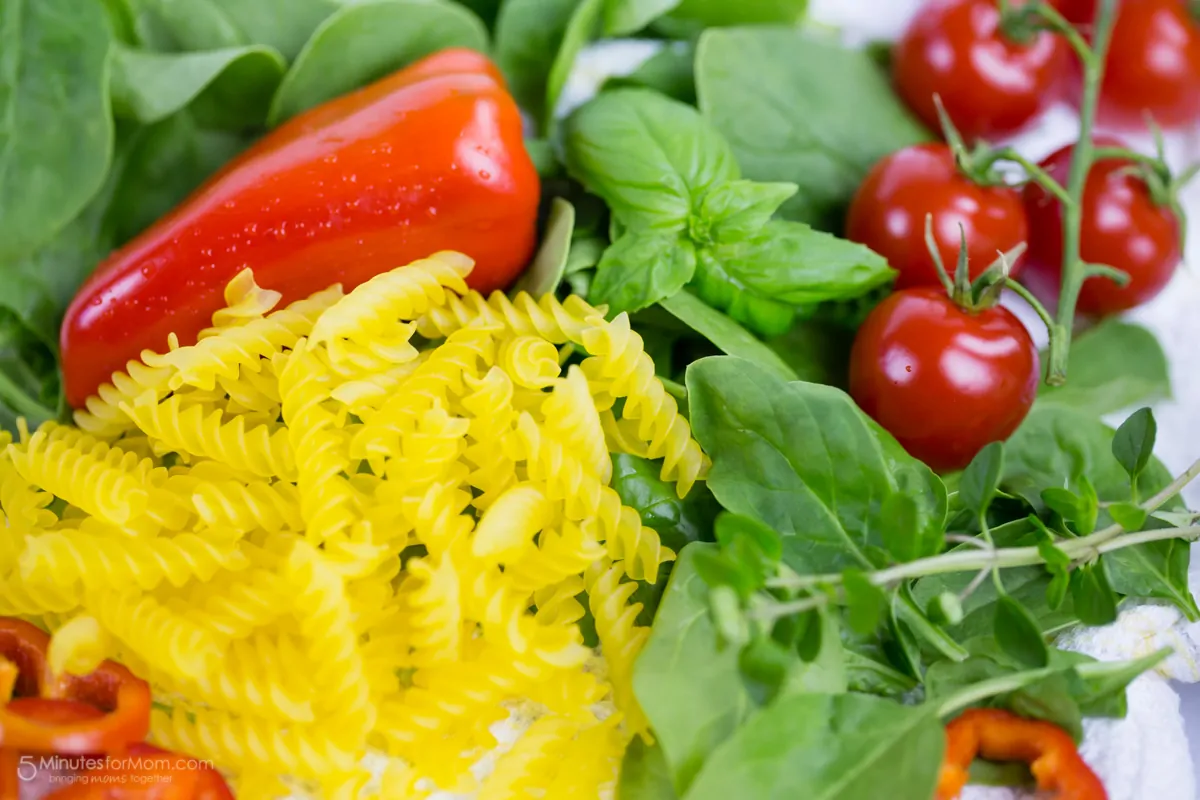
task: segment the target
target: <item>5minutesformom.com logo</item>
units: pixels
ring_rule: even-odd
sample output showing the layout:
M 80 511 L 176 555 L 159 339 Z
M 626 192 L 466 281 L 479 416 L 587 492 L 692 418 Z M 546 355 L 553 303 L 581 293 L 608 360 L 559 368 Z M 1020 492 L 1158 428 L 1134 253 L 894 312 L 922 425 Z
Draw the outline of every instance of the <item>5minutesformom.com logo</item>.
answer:
M 17 769 L 17 775 L 21 781 L 28 782 L 35 780 L 41 774 L 47 774 L 50 783 L 136 783 L 140 784 L 171 783 L 174 774 L 214 767 L 211 762 L 172 755 L 112 757 L 104 758 L 81 756 L 21 756 Z

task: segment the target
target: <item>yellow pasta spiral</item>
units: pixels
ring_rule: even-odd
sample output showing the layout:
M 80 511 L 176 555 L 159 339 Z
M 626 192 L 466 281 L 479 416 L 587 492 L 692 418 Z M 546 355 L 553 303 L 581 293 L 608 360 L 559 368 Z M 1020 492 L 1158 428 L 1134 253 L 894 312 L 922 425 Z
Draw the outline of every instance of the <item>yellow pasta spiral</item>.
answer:
M 483 798 L 598 798 L 611 789 L 625 742 L 645 724 L 629 689 L 632 664 L 645 639 L 633 592 L 674 556 L 612 487 L 610 448 L 660 459 L 682 493 L 708 465 L 624 316 L 612 322 L 578 297 L 482 296 L 466 288 L 470 258 L 440 253 L 372 279 L 345 295 L 337 285 L 285 307 L 246 270 L 226 286 L 226 306 L 187 347 L 170 335 L 163 353 L 145 352 L 90 398 L 73 426 L 47 423 L 31 433 L 22 420 L 17 440 L 0 432 L 0 614 L 31 618 L 52 632 L 52 668 L 87 671 L 102 657 L 118 659 L 153 687 L 152 737 L 158 744 L 216 762 L 250 800 L 296 794 L 393 800 L 478 791 Z M 498 722 L 517 726 L 541 718 L 489 767 Z M 583 643 L 589 609 L 606 659 Z
M 581 365 L 589 379 L 613 397 L 626 397 L 623 418 L 638 421 L 638 436 L 648 444 L 648 458 L 663 458 L 662 479 L 677 482 L 679 497 L 685 496 L 695 481 L 707 472 L 709 461 L 692 437 L 689 424 L 679 413 L 675 400 L 669 395 L 656 375 L 653 362 L 644 351 L 641 337 L 631 329 L 627 314 L 620 314 L 611 324 L 598 317 L 592 319 L 593 326 L 582 332 L 582 343 L 592 355 Z

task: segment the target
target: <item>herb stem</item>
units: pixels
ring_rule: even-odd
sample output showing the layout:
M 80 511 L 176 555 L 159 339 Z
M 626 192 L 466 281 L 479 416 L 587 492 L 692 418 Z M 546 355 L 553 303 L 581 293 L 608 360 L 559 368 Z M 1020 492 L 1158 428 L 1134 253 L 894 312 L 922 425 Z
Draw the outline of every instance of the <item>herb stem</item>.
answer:
M 937 713 L 940 717 L 947 717 L 960 710 L 980 701 L 997 695 L 1016 690 L 1034 681 L 1061 671 L 1059 667 L 1046 667 L 1040 669 L 1001 676 L 980 682 L 966 688 L 948 697 L 938 706 Z
M 1080 133 L 1073 152 L 1067 188 L 1068 195 L 1076 201 L 1072 205 L 1063 205 L 1064 231 L 1061 291 L 1058 306 L 1057 322 L 1051 330 L 1050 353 L 1047 381 L 1050 385 L 1062 385 L 1066 380 L 1068 359 L 1076 307 L 1083 282 L 1087 279 L 1087 270 L 1081 259 L 1080 240 L 1082 228 L 1082 199 L 1095 154 L 1092 134 L 1108 50 L 1115 24 L 1117 0 L 1099 0 L 1093 42 L 1091 48 L 1065 19 L 1046 3 L 1039 6 L 1040 13 L 1055 31 L 1064 36 L 1077 51 L 1084 66 L 1084 85 L 1080 109 Z

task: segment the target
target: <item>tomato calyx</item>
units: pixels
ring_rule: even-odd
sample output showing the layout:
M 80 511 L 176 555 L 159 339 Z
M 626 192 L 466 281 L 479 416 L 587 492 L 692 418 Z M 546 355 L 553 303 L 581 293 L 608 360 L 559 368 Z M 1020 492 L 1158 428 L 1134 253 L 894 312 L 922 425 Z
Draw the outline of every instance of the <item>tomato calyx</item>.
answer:
M 998 253 L 996 260 L 973 281 L 970 277 L 967 242 L 965 232 L 960 225 L 961 246 L 953 278 L 948 272 L 939 250 L 933 228 L 933 215 L 929 213 L 926 217 L 925 239 L 939 276 L 948 296 L 959 308 L 970 314 L 976 314 L 995 307 L 1000 301 L 1004 289 L 1018 285 L 1010 277 L 1012 266 L 1028 248 L 1023 241 L 1007 252 Z
M 1138 152 L 1118 144 L 1098 145 L 1093 152 L 1094 163 L 1110 159 L 1126 162 L 1124 171 L 1140 180 L 1146 187 L 1153 202 L 1160 207 L 1169 209 L 1179 223 L 1181 252 L 1186 250 L 1187 215 L 1179 197 L 1180 193 L 1200 172 L 1200 162 L 1194 163 L 1179 174 L 1175 174 L 1166 162 L 1165 141 L 1161 128 L 1151 119 L 1146 119 L 1155 143 L 1155 152 L 1152 156 Z

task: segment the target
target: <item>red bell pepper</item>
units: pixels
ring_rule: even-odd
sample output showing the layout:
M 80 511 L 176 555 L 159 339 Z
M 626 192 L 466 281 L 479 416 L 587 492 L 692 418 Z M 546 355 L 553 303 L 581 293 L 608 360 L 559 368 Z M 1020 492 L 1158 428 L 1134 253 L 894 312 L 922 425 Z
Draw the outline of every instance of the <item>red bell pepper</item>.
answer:
M 1079 755 L 1073 740 L 1062 728 L 1046 722 L 1022 718 L 1010 712 L 998 709 L 970 709 L 946 726 L 947 745 L 935 800 L 955 800 L 966 784 L 971 763 L 978 756 L 997 761 L 1024 761 L 1028 763 L 1039 789 L 1051 792 L 1056 800 L 1107 800 L 1107 793 L 1099 779 Z
M 444 50 L 376 83 L 301 114 L 274 130 L 211 178 L 184 203 L 103 262 L 81 288 L 67 312 L 60 336 L 66 398 L 75 407 L 146 347 L 162 353 L 172 332 L 185 344 L 192 342 L 223 303 L 224 285 L 247 265 L 261 286 L 281 292 L 286 304 L 340 281 L 346 291 L 380 273 L 441 250 L 459 250 L 477 261 L 468 283 L 483 292 L 507 286 L 528 262 L 535 245 L 539 179 L 523 144 L 521 115 L 496 68 L 483 56 L 467 50 Z
M 149 686 L 120 665 L 108 660 L 87 676 L 65 675 L 51 679 L 45 660 L 49 637 L 33 625 L 12 618 L 0 618 L 0 658 L 17 666 L 18 674 L 14 687 L 15 699 L 7 700 L 0 707 L 0 748 L 26 753 L 86 755 L 122 751 L 132 743 L 140 742 L 148 733 L 151 696 Z

